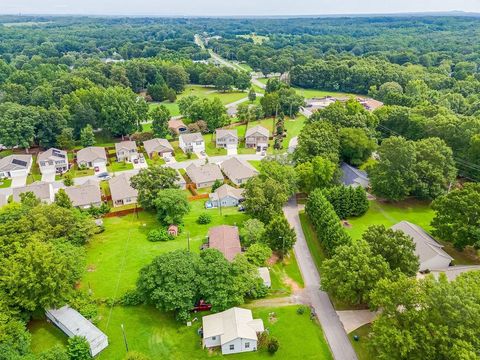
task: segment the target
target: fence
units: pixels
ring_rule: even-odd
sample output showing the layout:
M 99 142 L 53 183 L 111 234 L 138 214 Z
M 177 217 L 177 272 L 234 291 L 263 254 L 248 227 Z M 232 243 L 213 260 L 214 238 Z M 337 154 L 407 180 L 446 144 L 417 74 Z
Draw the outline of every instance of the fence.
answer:
M 105 218 L 116 217 L 124 216 L 138 212 L 144 211 L 143 208 L 138 207 L 136 208 L 127 209 L 116 211 L 114 210 L 104 215 Z

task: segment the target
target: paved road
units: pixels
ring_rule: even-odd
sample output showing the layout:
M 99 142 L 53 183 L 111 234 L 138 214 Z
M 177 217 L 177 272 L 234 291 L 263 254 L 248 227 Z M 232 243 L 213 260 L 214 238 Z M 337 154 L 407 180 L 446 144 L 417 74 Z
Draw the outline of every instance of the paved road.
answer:
M 297 237 L 296 243 L 294 247 L 295 255 L 303 277 L 305 285 L 305 292 L 309 299 L 311 304 L 315 310 L 318 319 L 322 327 L 333 356 L 335 360 L 358 360 L 355 352 L 348 338 L 344 328 L 326 292 L 320 290 L 320 277 L 307 245 L 298 214 L 298 209 L 295 198 L 291 198 L 284 208 L 285 215 L 291 226 L 294 227 Z

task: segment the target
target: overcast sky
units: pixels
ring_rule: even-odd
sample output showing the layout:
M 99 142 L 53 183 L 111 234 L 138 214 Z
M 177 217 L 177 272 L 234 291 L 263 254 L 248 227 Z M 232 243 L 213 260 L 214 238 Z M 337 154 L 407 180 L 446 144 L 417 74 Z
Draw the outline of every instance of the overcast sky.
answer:
M 480 0 L 167 0 L 28 0 L 0 0 L 0 13 L 15 14 L 21 13 L 28 14 L 79 14 L 112 15 L 164 15 L 169 16 L 180 15 L 203 16 L 232 16 L 255 15 L 265 16 L 272 15 L 312 15 L 335 14 L 356 14 L 446 11 L 456 10 L 474 12 L 480 12 Z

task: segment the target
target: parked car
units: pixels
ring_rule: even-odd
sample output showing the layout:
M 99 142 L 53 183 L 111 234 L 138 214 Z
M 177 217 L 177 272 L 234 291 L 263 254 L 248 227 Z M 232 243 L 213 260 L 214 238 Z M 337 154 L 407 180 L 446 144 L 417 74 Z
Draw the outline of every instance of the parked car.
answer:
M 98 178 L 103 181 L 104 180 L 109 180 L 111 179 L 110 175 L 106 172 L 98 174 L 97 173 L 97 178 Z
M 212 306 L 212 305 L 207 303 L 203 300 L 201 300 L 197 303 L 196 303 L 193 309 L 193 312 L 206 311 L 207 311 L 211 310 Z

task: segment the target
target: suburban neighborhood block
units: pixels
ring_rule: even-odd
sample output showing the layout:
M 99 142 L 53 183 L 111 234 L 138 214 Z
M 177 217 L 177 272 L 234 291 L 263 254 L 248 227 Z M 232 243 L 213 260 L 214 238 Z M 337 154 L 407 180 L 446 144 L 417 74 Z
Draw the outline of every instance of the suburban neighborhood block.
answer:
M 224 178 L 218 165 L 211 163 L 207 163 L 207 164 L 200 166 L 193 164 L 189 165 L 186 169 L 186 173 L 193 183 L 199 188 L 211 187 L 217 180 L 223 182 Z
M 223 225 L 210 228 L 208 234 L 208 244 L 209 248 L 213 248 L 218 250 L 224 255 L 227 260 L 232 261 L 235 257 L 237 255 L 241 253 L 241 247 L 238 227 L 226 225 Z
M 243 184 L 253 177 L 258 175 L 258 171 L 251 167 L 252 166 L 247 165 L 235 157 L 230 158 L 221 163 L 221 169 L 226 176 L 236 185 L 239 186 Z
M 110 189 L 113 205 L 115 207 L 131 204 L 135 204 L 137 201 L 138 191 L 131 186 L 130 180 L 133 175 L 132 173 L 123 173 L 110 179 L 109 182 Z
M 222 354 L 230 354 L 253 351 L 257 351 L 258 334 L 264 331 L 263 321 L 260 319 L 253 319 L 252 310 L 235 307 L 219 313 L 206 316 L 202 318 L 203 343 L 205 348 L 221 347 Z

